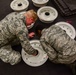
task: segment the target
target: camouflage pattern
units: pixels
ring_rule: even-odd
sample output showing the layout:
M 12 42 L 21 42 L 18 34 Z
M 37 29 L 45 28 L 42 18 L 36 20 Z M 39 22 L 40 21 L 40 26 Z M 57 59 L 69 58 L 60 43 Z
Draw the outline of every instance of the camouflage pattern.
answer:
M 49 57 L 50 60 L 55 63 L 69 64 L 72 63 L 76 60 L 76 41 L 70 38 L 69 35 L 65 34 L 67 33 L 59 27 L 55 25 L 50 26 L 49 28 L 45 29 L 42 30 L 42 35 L 40 39 L 41 44 L 44 49 L 47 53 Z
M 28 32 L 25 21 L 25 17 L 23 16 L 24 15 L 17 12 L 12 12 L 14 13 L 11 13 L 4 18 L 4 19 L 0 21 L 0 59 L 7 63 L 11 63 L 9 64 L 13 65 L 19 62 L 21 58 L 21 57 L 20 53 L 13 50 L 12 51 L 11 44 L 12 46 L 15 42 L 15 45 L 17 43 L 21 43 L 22 47 L 28 54 L 32 55 L 37 51 L 33 49 L 29 42 L 28 37 Z

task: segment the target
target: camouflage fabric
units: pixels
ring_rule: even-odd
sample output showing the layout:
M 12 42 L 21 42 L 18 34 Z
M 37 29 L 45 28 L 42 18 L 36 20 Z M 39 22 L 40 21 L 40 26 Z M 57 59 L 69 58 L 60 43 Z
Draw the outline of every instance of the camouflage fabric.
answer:
M 27 28 L 25 24 L 26 24 L 25 21 L 25 17 L 23 16 L 24 15 L 17 12 L 12 12 L 14 13 L 11 13 L 4 18 L 4 19 L 0 21 L 0 57 L 3 61 L 7 63 L 11 63 L 13 65 L 19 62 L 21 57 L 22 56 L 18 53 L 20 52 L 17 52 L 11 49 L 11 44 L 12 46 L 15 42 L 16 45 L 17 42 L 21 43 L 22 47 L 27 53 L 32 55 L 33 54 L 37 51 L 33 49 L 29 42 L 28 37 L 28 32 Z
M 6 45 L 8 46 L 1 47 L 0 52 L 0 59 L 5 62 L 8 63 L 10 63 L 11 65 L 18 64 L 16 63 L 20 62 L 21 58 L 21 56 L 19 52 L 12 50 L 11 46 L 10 45 Z
M 66 33 L 66 32 L 59 27 L 55 25 L 50 26 L 49 28 L 45 29 L 42 30 L 42 35 L 40 39 L 41 44 L 44 49 L 47 53 L 49 57 L 50 60 L 55 63 L 69 64 L 74 62 L 76 59 L 76 41 L 70 38 Z

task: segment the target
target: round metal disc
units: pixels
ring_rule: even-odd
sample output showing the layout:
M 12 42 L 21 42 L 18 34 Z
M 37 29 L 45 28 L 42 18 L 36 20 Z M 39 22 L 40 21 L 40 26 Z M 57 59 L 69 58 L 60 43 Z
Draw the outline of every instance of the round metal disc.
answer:
M 10 5 L 11 9 L 15 10 L 13 11 L 18 11 L 27 10 L 27 9 L 29 5 L 29 4 L 28 0 L 13 0 Z
M 40 20 L 45 23 L 50 23 L 54 21 L 57 17 L 58 16 L 58 12 L 56 11 L 57 10 L 52 7 L 48 6 L 44 6 L 44 7 L 39 8 L 37 12 L 37 14 Z
M 32 1 L 34 5 L 34 6 L 39 7 L 46 6 L 49 0 L 32 0 Z
M 46 53 L 43 49 L 39 41 L 37 40 L 33 40 L 31 41 L 30 42 L 30 43 L 33 48 L 38 50 L 38 55 L 37 56 L 29 55 L 22 49 L 22 58 L 26 64 L 29 64 L 27 65 L 31 66 L 35 67 L 40 66 L 46 62 L 48 58 L 47 54 Z
M 64 30 L 65 30 L 68 35 L 73 39 L 75 38 L 76 34 L 76 32 L 73 26 L 70 24 L 66 22 L 59 22 L 54 25 L 56 25 L 60 27 Z

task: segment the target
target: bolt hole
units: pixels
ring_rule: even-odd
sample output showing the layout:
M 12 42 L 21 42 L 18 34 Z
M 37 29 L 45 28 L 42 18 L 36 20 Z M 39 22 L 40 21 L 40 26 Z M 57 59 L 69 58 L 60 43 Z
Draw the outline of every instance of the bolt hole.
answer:
M 65 29 L 64 32 L 66 32 Z
M 28 60 L 28 58 L 25 59 Z
M 45 12 L 45 15 L 48 16 L 51 14 L 49 12 Z
M 19 2 L 18 6 L 22 6 L 21 2 L 20 4 Z

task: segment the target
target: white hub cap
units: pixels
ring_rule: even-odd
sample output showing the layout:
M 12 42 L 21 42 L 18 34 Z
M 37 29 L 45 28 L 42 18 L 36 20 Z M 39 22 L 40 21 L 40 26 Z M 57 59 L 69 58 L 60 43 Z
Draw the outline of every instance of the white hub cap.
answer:
M 64 30 L 65 30 L 68 35 L 73 39 L 75 38 L 76 34 L 74 27 L 70 24 L 66 22 L 59 22 L 54 25 L 56 25 L 60 27 Z
M 29 4 L 28 0 L 13 0 L 10 5 L 11 9 L 15 10 L 13 11 L 18 11 L 27 10 L 27 9 L 29 5 Z
M 40 66 L 46 62 L 48 58 L 47 54 L 46 53 L 42 48 L 41 43 L 40 45 L 40 41 L 36 40 L 31 40 L 33 41 L 30 41 L 31 46 L 36 49 L 37 49 L 39 53 L 38 54 L 37 56 L 29 55 L 22 49 L 22 58 L 26 64 L 29 64 L 27 65 L 31 66 L 35 67 Z
M 33 4 L 37 7 L 41 7 L 46 5 L 47 4 L 49 0 L 32 0 Z
M 40 20 L 45 23 L 50 23 L 56 19 L 58 15 L 58 12 L 56 11 L 57 10 L 52 7 L 48 6 L 44 6 L 44 7 L 39 8 L 37 12 L 37 14 Z

